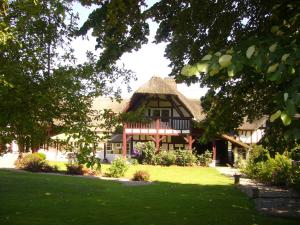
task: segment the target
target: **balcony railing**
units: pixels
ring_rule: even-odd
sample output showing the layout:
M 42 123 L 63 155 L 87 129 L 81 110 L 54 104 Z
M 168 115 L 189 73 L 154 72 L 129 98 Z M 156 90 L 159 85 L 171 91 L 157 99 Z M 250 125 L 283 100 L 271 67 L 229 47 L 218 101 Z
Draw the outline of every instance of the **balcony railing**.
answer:
M 126 123 L 126 128 L 133 129 L 157 129 L 176 130 L 190 130 L 191 126 L 191 119 L 189 118 L 176 117 L 160 118 L 153 118 L 149 117 L 146 119 L 149 119 L 149 122 L 142 123 L 136 122 L 135 123 L 129 122 L 131 123 Z

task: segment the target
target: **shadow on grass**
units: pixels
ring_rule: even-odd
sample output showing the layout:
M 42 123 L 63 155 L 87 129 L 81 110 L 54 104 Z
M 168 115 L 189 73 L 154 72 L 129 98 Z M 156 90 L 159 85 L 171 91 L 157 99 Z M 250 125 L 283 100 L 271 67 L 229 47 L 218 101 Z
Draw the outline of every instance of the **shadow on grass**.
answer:
M 0 224 L 48 225 L 52 224 L 63 225 L 67 224 L 84 225 L 105 224 L 109 225 L 124 224 L 131 225 L 154 224 L 158 225 L 211 224 L 221 225 L 260 224 L 297 224 L 298 221 L 268 217 L 257 214 L 250 200 L 232 185 L 216 185 L 184 184 L 165 182 L 156 182 L 152 185 L 142 186 L 126 186 L 118 182 L 65 176 L 52 176 L 45 174 L 19 173 L 11 171 L 0 170 Z

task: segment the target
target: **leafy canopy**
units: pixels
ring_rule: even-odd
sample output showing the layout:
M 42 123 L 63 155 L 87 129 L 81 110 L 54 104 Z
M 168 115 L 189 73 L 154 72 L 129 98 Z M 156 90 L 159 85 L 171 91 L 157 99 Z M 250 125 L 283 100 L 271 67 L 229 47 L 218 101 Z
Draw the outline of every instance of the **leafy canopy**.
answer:
M 202 101 L 202 105 L 207 116 L 205 121 L 200 125 L 205 127 L 204 139 L 208 139 L 219 132 L 231 132 L 240 125 L 245 117 L 251 121 L 265 115 L 270 116 L 273 122 L 268 128 L 267 133 L 274 133 L 274 129 L 280 128 L 278 141 L 283 139 L 286 144 L 300 138 L 299 122 L 296 118 L 299 108 L 299 2 L 290 0 L 272 0 L 268 1 L 258 0 L 222 0 L 218 1 L 202 0 L 160 0 L 147 8 L 144 0 L 107 0 L 105 1 L 81 1 L 87 4 L 95 3 L 99 7 L 93 12 L 78 33 L 84 34 L 91 29 L 93 34 L 97 39 L 97 47 L 102 47 L 103 51 L 99 57 L 98 63 L 114 64 L 119 59 L 123 53 L 137 49 L 142 44 L 147 42 L 148 34 L 147 22 L 151 19 L 159 24 L 155 39 L 155 43 L 167 42 L 165 55 L 171 62 L 172 71 L 170 75 L 174 75 L 179 82 L 184 81 L 188 83 L 200 81 L 200 86 L 205 86 L 210 89 Z M 136 27 L 140 28 L 138 33 L 132 32 Z M 280 119 L 283 124 L 278 123 Z

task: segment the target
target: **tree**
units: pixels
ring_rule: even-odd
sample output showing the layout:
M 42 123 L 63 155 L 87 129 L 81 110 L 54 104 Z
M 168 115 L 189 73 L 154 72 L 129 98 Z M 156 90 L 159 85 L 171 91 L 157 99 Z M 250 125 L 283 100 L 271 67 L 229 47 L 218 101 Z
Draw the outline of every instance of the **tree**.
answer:
M 300 21 L 299 14 L 300 8 L 300 4 L 292 1 L 283 2 L 277 4 L 275 0 L 270 6 L 270 13 L 267 21 L 259 26 L 256 33 L 238 43 L 231 44 L 230 48 L 222 48 L 217 52 L 213 52 L 205 56 L 197 63 L 192 66 L 188 65 L 183 68 L 182 74 L 188 76 L 200 76 L 203 85 L 207 85 L 211 88 L 203 100 L 203 105 L 207 113 L 207 117 L 203 125 L 213 134 L 222 131 L 228 131 L 232 130 L 242 123 L 244 117 L 251 121 L 265 115 L 269 116 L 270 120 L 267 127 L 264 143 L 275 149 L 283 151 L 300 140 L 300 131 L 299 127 L 300 123 L 298 116 L 300 104 L 300 96 L 299 92 L 300 86 L 300 72 L 299 68 L 300 64 L 299 29 Z M 281 119 L 281 124 L 276 120 Z M 217 123 L 219 127 L 213 126 Z
M 98 46 L 105 49 L 98 59 L 112 65 L 123 53 L 132 51 L 147 41 L 147 19 L 152 19 L 159 24 L 155 38 L 155 42 L 168 42 L 165 55 L 171 62 L 172 71 L 170 75 L 175 76 L 178 82 L 184 81 L 188 83 L 199 81 L 201 86 L 207 86 L 209 90 L 206 96 L 202 99 L 202 105 L 207 116 L 205 121 L 201 125 L 205 127 L 204 139 L 208 139 L 218 133 L 232 131 L 242 123 L 245 116 L 251 121 L 264 115 L 270 115 L 272 121 L 278 117 L 282 118 L 281 131 L 281 140 L 285 137 L 285 145 L 300 138 L 298 122 L 294 117 L 299 111 L 299 18 L 299 2 L 290 0 L 278 1 L 247 0 L 243 1 L 235 0 L 222 0 L 218 1 L 202 0 L 161 0 L 147 9 L 143 0 L 107 0 L 98 2 L 98 9 L 91 13 L 88 19 L 78 33 L 84 34 L 91 28 L 98 41 Z M 274 132 L 278 120 L 268 126 L 267 134 Z M 138 35 L 131 31 L 136 27 L 140 29 Z M 85 1 L 90 4 L 98 1 Z M 130 40 L 131 45 L 125 45 Z
M 110 73 L 100 71 L 96 69 L 94 54 L 88 53 L 89 61 L 81 65 L 77 65 L 69 44 L 73 37 L 76 26 L 76 17 L 71 10 L 71 1 L 54 0 L 24 1 L 5 1 L 5 10 L 1 10 L 1 24 L 6 27 L 3 31 L 11 31 L 12 36 L 0 42 L 0 143 L 2 147 L 12 140 L 17 140 L 21 151 L 27 151 L 38 147 L 49 140 L 49 132 L 59 132 L 78 133 L 79 139 L 89 143 L 95 140 L 96 134 L 88 127 L 91 123 L 93 112 L 91 108 L 93 97 L 117 91 L 113 87 L 114 82 L 121 77 L 127 79 L 132 76 L 131 72 L 121 68 L 111 67 Z M 9 33 L 0 33 L 6 37 Z M 89 149 L 89 153 L 93 150 Z

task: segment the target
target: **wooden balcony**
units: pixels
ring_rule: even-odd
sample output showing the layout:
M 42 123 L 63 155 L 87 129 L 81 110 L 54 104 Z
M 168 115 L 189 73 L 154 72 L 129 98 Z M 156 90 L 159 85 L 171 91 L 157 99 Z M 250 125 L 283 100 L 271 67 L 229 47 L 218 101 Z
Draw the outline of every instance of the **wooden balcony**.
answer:
M 169 118 L 149 118 L 151 122 L 145 123 L 128 123 L 124 124 L 124 129 L 126 134 L 141 134 L 158 135 L 156 134 L 163 135 L 172 135 L 174 136 L 182 134 L 190 134 L 191 126 L 191 118 L 171 117 Z

